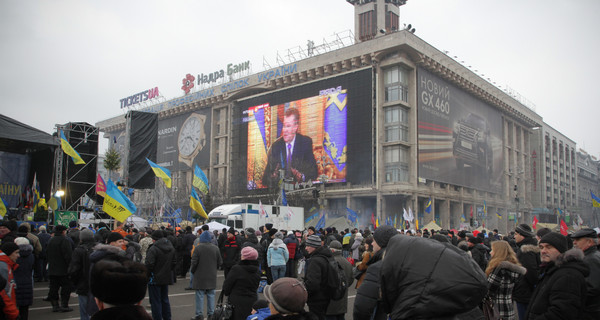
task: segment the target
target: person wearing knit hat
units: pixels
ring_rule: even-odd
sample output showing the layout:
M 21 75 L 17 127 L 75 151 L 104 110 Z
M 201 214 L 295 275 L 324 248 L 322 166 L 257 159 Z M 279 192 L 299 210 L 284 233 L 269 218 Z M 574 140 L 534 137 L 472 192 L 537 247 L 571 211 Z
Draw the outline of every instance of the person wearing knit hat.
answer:
M 168 287 L 174 283 L 173 271 L 177 263 L 176 255 L 176 251 L 170 240 L 164 236 L 164 232 L 157 230 L 152 233 L 153 244 L 148 248 L 145 260 L 145 265 L 151 277 L 148 286 L 148 294 L 150 301 L 153 320 L 171 319 L 171 307 L 168 292 Z
M 548 228 L 540 228 L 536 233 L 536 237 L 538 241 L 545 235 L 551 232 L 553 232 Z
M 213 315 L 215 307 L 215 291 L 217 287 L 217 274 L 219 266 L 222 264 L 222 257 L 218 247 L 212 244 L 211 235 L 211 231 L 203 231 L 200 235 L 198 242 L 192 250 L 190 270 L 191 279 L 190 280 L 190 289 L 195 291 L 196 300 L 195 309 L 195 315 L 194 320 L 199 319 L 203 319 L 204 315 L 204 299 L 206 295 L 207 314 L 210 319 Z
M 146 294 L 146 285 L 148 281 L 147 270 L 143 264 L 126 260 L 119 261 L 106 259 L 98 261 L 92 268 L 90 274 L 90 288 L 93 295 L 99 308 L 98 312 L 94 314 L 93 319 L 111 319 L 118 318 L 139 319 L 148 320 L 152 318 L 140 304 Z
M 4 308 L 2 308 L 2 312 L 6 315 L 12 317 L 6 319 L 18 319 L 19 312 L 17 308 L 15 287 L 14 280 L 14 273 L 18 266 L 16 262 L 19 257 L 19 246 L 13 242 L 4 242 L 0 247 L 0 277 L 6 281 L 6 285 L 0 289 L 5 292 L 3 293 L 4 297 L 3 301 L 4 303 Z
M 322 246 L 322 242 L 320 237 L 316 235 L 311 235 L 309 236 L 308 236 L 305 243 L 307 248 L 308 247 L 317 248 Z
M 323 241 L 318 235 L 311 235 L 307 237 L 305 244 L 305 249 L 308 254 L 306 257 L 307 261 L 305 269 L 304 283 L 308 292 L 308 297 L 307 304 L 311 312 L 317 315 L 321 319 L 325 319 L 327 308 L 331 301 L 330 288 L 322 279 L 328 279 L 330 269 L 329 264 L 333 257 L 331 250 L 326 246 L 323 245 Z
M 156 230 L 152 232 L 151 236 L 152 240 L 154 240 L 156 241 L 164 237 L 164 234 L 162 230 Z
M 89 294 L 89 281 L 90 267 L 93 264 L 90 259 L 90 255 L 97 243 L 95 241 L 93 233 L 90 229 L 83 229 L 79 233 L 80 244 L 74 249 L 69 267 L 69 273 L 75 292 L 78 296 L 80 319 L 89 319 L 92 315 L 92 310 L 88 310 L 88 301 L 93 301 L 93 298 Z M 101 245 L 107 247 L 111 247 L 108 245 Z
M 225 278 L 222 289 L 222 294 L 228 297 L 228 302 L 234 306 L 233 310 L 232 319 L 240 320 L 245 319 L 251 312 L 253 303 L 258 299 L 257 291 L 261 276 L 259 269 L 259 262 L 257 261 L 258 253 L 253 247 L 248 246 L 241 249 L 241 260 L 231 268 Z
M 235 229 L 231 228 L 226 232 L 226 238 L 222 245 L 223 267 L 225 278 L 227 278 L 229 272 L 233 266 L 237 264 L 240 260 L 241 246 L 240 242 L 235 235 Z
M 60 225 L 54 226 L 54 235 L 50 240 L 47 246 L 48 267 L 48 271 L 50 283 L 48 296 L 53 307 L 52 312 L 69 312 L 74 310 L 68 306 L 71 289 L 71 284 L 68 277 L 68 269 L 72 254 L 73 249 L 70 241 L 66 236 L 67 227 Z M 60 307 L 59 304 L 59 288 L 60 290 Z
M 556 232 L 550 232 L 542 237 L 539 244 L 542 270 L 525 315 L 525 319 L 587 319 L 584 315 L 586 297 L 588 292 L 585 279 L 589 274 L 589 268 L 583 260 L 584 256 L 583 252 L 576 248 L 568 250 L 566 237 Z
M 125 244 L 125 241 L 123 237 L 120 233 L 115 232 L 111 232 L 108 236 L 106 242 L 109 245 L 121 248 L 124 248 Z
M 382 226 L 381 226 L 376 229 L 373 235 L 374 242 L 373 243 L 374 246 L 378 246 L 381 248 L 385 248 L 392 237 L 398 234 L 397 230 L 392 226 L 386 225 Z
M 351 263 L 342 255 L 343 246 L 341 242 L 334 240 L 329 245 L 330 250 L 333 258 L 337 263 L 343 269 L 343 273 L 346 279 L 346 289 L 344 295 L 341 299 L 335 300 L 330 301 L 326 313 L 327 319 L 346 319 L 345 315 L 348 309 L 348 288 L 353 284 L 354 280 L 353 271 L 353 267 Z
M 532 237 L 535 235 L 530 226 L 526 224 L 519 224 L 515 229 L 515 233 L 517 233 L 524 237 Z
M 482 239 L 479 237 L 471 235 L 468 235 L 467 245 L 473 259 L 479 265 L 481 269 L 485 272 L 488 262 L 490 249 L 484 245 Z

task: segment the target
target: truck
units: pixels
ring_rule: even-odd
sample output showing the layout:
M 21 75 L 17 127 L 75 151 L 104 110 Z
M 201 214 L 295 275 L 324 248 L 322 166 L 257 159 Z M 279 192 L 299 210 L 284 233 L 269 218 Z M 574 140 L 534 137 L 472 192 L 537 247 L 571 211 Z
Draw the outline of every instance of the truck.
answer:
M 286 230 L 304 230 L 304 208 L 298 207 L 271 205 L 262 205 L 262 211 L 260 204 L 248 203 L 240 203 L 238 204 L 229 204 L 221 205 L 211 210 L 208 215 L 209 221 L 215 221 L 233 228 L 237 230 L 244 230 L 251 227 L 258 231 L 258 227 L 267 223 L 272 223 L 274 228 Z

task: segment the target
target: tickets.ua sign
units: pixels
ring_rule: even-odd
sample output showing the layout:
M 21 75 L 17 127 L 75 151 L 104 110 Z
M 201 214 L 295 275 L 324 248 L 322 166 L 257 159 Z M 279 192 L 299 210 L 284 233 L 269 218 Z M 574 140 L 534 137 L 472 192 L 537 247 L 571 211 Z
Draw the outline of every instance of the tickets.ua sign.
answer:
M 126 108 L 139 103 L 155 98 L 159 96 L 159 92 L 158 87 L 157 87 L 141 92 L 120 100 L 120 108 Z

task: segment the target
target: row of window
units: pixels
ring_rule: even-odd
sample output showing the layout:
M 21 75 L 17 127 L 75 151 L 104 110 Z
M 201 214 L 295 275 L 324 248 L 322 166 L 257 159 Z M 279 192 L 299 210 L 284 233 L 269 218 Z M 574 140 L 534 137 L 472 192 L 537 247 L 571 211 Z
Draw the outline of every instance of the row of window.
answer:
M 384 147 L 385 178 L 385 182 L 405 182 L 409 181 L 409 148 L 399 145 L 394 145 Z M 395 106 L 389 106 L 384 108 L 384 120 L 385 142 L 409 142 L 408 110 L 401 106 L 397 105 Z M 395 66 L 384 70 L 384 101 L 387 103 L 400 101 L 404 102 L 408 102 L 408 71 L 398 66 Z

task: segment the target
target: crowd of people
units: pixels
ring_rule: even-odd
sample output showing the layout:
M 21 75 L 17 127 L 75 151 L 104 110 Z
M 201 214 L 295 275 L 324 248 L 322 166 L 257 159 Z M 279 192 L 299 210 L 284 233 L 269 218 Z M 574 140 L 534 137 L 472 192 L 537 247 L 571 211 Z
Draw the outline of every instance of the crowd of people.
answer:
M 77 293 L 80 319 L 172 319 L 172 312 L 169 300 L 169 286 L 190 275 L 186 290 L 195 290 L 195 313 L 191 320 L 213 319 L 216 311 L 215 293 L 220 289 L 222 298 L 233 306 L 231 319 L 517 319 L 600 319 L 600 256 L 597 231 L 583 228 L 567 237 L 546 228 L 535 231 L 528 225 L 522 223 L 506 236 L 495 230 L 490 232 L 438 230 L 401 231 L 389 226 L 381 226 L 373 231 L 356 229 L 339 231 L 334 228 L 297 230 L 278 230 L 271 224 L 244 230 L 226 229 L 211 232 L 206 224 L 196 231 L 189 227 L 176 230 L 169 228 L 131 228 L 117 222 L 113 231 L 105 223 L 81 229 L 74 220 L 67 226 L 56 225 L 49 234 L 43 226 L 34 231 L 28 223 L 18 225 L 14 220 L 0 223 L 0 319 L 28 319 L 28 311 L 33 302 L 33 283 L 48 281 L 49 291 L 46 299 L 52 307 L 52 312 L 73 312 L 69 305 L 72 292 Z M 352 315 L 348 314 L 348 288 L 357 288 Z M 151 315 L 141 304 L 147 293 L 149 298 Z M 225 277 L 221 288 L 217 287 L 220 269 Z

